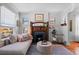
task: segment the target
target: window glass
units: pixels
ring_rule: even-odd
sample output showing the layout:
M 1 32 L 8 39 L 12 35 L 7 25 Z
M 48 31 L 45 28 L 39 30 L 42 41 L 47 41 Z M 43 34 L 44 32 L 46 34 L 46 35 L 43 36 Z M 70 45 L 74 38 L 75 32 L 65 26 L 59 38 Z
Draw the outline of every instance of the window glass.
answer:
M 1 8 L 1 25 L 5 26 L 9 26 L 14 27 L 16 26 L 16 23 L 15 14 L 11 11 L 3 6 Z

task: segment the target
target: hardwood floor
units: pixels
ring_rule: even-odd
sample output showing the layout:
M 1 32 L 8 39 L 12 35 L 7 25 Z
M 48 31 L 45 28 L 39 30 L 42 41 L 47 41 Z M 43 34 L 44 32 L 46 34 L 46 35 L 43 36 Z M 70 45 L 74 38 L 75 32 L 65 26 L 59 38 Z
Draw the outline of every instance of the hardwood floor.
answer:
M 65 47 L 67 48 L 71 51 L 75 53 L 75 50 L 78 46 L 79 48 L 79 42 L 78 42 L 72 41 L 74 42 L 70 42 L 72 43 L 68 46 Z

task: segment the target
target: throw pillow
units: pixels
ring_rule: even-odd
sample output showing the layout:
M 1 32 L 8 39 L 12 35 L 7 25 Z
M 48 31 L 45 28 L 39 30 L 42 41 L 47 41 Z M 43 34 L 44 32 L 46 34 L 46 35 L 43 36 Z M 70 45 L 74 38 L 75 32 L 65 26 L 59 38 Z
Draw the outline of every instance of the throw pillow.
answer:
M 20 42 L 22 42 L 23 38 L 23 37 L 20 33 L 17 37 L 17 41 Z
M 4 41 L 4 45 L 10 44 L 10 38 L 8 36 L 7 38 L 3 38 L 2 41 Z
M 23 34 L 23 40 L 25 41 L 29 40 L 29 34 Z
M 32 40 L 33 39 L 32 35 L 28 34 L 24 34 L 26 35 L 23 35 L 23 40 L 26 41 L 31 39 Z
M 16 43 L 17 41 L 17 36 L 11 35 L 10 36 L 10 42 L 12 43 Z
M 4 39 L 4 45 L 9 45 L 10 43 L 10 39 L 6 39 L 5 41 Z

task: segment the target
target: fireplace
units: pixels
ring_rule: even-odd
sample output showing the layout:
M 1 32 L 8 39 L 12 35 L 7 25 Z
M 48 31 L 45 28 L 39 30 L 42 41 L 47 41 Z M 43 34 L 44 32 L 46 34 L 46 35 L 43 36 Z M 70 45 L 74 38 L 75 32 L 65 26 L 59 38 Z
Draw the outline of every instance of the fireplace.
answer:
M 45 38 L 44 39 L 45 32 L 34 32 L 33 35 L 33 39 L 34 37 L 33 42 L 35 43 L 39 41 L 43 41 Z
M 33 43 L 38 43 L 36 42 L 45 40 L 47 41 L 48 39 L 48 22 L 32 22 L 30 23 L 31 25 L 31 33 L 33 37 Z

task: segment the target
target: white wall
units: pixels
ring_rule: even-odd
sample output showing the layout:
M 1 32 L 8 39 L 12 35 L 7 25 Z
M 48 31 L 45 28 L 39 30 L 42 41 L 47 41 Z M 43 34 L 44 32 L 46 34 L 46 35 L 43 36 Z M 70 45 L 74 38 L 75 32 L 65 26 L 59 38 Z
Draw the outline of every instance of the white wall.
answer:
M 73 5 L 70 5 L 67 9 L 62 12 L 61 19 L 61 24 L 64 23 L 65 19 L 66 20 L 66 24 L 68 24 L 65 26 L 61 26 L 62 32 L 64 35 L 63 37 L 65 42 L 66 42 L 66 45 L 69 45 L 70 43 L 69 34 L 69 30 L 68 26 L 69 26 L 68 21 L 68 13 L 72 12 L 74 10 L 73 7 L 74 9 Z
M 57 38 L 59 34 L 60 35 L 62 34 L 61 25 L 60 27 L 61 21 L 61 12 L 51 12 L 53 13 L 49 13 L 49 22 L 50 24 L 52 20 L 53 22 L 52 26 L 54 26 L 57 34 L 58 34 L 57 36 Z M 53 41 L 52 32 L 53 28 L 49 28 L 49 40 L 52 41 Z M 62 37 L 63 36 L 61 36 L 61 37 Z M 59 39 L 60 41 L 60 38 Z
M 76 31 L 74 30 L 76 30 L 75 25 L 76 25 L 75 21 L 76 19 L 76 15 L 79 15 L 79 4 L 73 4 L 72 7 L 74 8 L 70 8 L 73 10 L 69 12 L 68 15 L 68 37 L 69 41 L 79 41 L 76 35 L 75 34 Z M 69 26 L 69 20 L 72 20 L 72 32 L 69 31 L 70 24 Z
M 75 16 L 74 12 L 70 12 L 68 15 L 68 29 L 69 33 L 68 37 L 70 41 L 75 41 Z M 69 30 L 70 26 L 70 22 L 69 24 L 70 20 L 72 20 L 72 31 Z
M 79 10 L 78 12 L 79 8 L 79 4 L 73 4 L 71 9 L 69 10 L 71 10 L 68 14 L 68 37 L 69 41 L 76 41 L 75 30 L 76 30 L 75 25 L 76 25 L 75 21 L 76 17 L 75 16 L 79 14 Z M 69 26 L 70 28 L 69 21 L 72 20 L 72 32 L 69 31 Z
M 50 18 L 54 18 L 54 25 L 57 32 L 57 34 L 62 34 L 61 25 L 60 25 L 62 21 L 62 13 L 60 12 L 56 13 L 50 13 Z
M 73 24 L 73 28 L 74 32 L 73 30 L 74 35 L 74 39 L 75 37 L 74 41 L 79 41 L 79 12 L 78 11 L 74 13 L 74 17 L 73 22 L 74 20 Z

